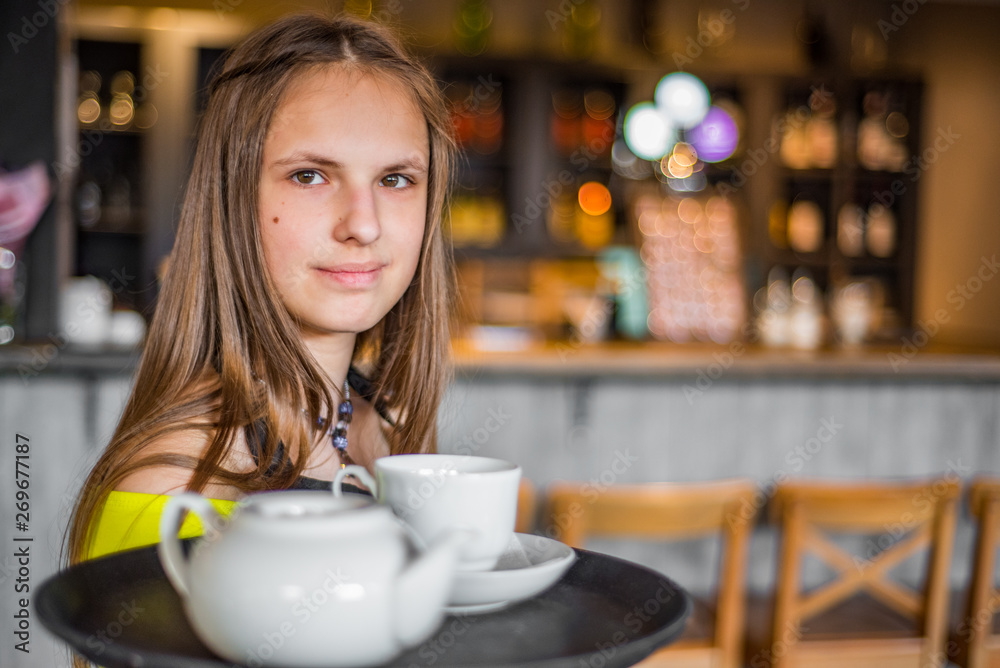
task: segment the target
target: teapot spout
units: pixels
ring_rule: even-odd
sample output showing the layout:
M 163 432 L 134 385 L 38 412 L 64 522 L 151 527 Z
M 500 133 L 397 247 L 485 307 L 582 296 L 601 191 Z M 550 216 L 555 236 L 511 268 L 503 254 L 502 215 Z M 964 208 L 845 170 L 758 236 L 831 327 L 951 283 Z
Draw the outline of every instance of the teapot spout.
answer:
M 457 530 L 449 533 L 437 541 L 425 552 L 419 555 L 399 576 L 396 589 L 395 626 L 398 642 L 407 647 L 415 646 L 427 638 L 440 624 L 444 615 L 444 609 L 452 590 L 460 548 L 471 536 L 470 532 Z

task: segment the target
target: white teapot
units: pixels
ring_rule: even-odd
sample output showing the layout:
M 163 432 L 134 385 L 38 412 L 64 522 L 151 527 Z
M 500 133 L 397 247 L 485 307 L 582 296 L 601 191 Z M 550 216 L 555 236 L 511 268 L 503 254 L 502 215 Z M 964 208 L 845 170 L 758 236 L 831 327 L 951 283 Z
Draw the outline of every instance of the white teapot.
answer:
M 278 491 L 252 495 L 224 520 L 205 497 L 190 492 L 172 497 L 165 506 L 160 523 L 159 557 L 168 578 L 180 595 L 193 629 L 209 648 L 227 660 L 252 666 L 367 666 L 387 662 L 405 648 L 419 644 L 439 626 L 453 582 L 458 550 L 466 536 L 453 532 L 421 554 L 411 556 L 404 525 L 386 507 L 359 496 L 336 497 L 314 491 Z M 196 512 L 205 528 L 205 535 L 185 558 L 177 532 L 180 517 L 185 510 Z

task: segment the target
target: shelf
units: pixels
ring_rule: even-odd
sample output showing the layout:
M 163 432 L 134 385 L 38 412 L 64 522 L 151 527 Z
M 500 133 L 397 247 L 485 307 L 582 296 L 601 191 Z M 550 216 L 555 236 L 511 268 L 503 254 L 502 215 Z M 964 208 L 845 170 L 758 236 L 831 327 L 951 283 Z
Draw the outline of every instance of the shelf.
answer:
M 92 132 L 115 136 L 140 138 L 146 134 L 147 130 L 142 129 L 124 128 L 120 128 L 108 125 L 99 122 L 90 125 L 80 124 L 78 127 L 78 133 Z
M 108 108 L 115 95 L 130 95 L 133 99 L 134 111 L 138 112 L 147 96 L 139 79 L 142 71 L 144 47 L 141 43 L 91 40 L 76 40 L 75 47 L 81 79 L 80 93 L 94 97 L 101 103 L 100 115 L 94 123 L 76 123 L 76 134 L 81 158 L 72 196 L 75 245 L 73 275 L 95 275 L 115 287 L 115 306 L 131 308 L 142 311 L 154 301 L 155 289 L 145 287 L 155 273 L 145 255 L 147 217 L 144 178 L 148 173 L 146 146 L 150 130 L 136 127 L 134 118 L 126 127 L 111 124 Z M 132 73 L 131 79 L 122 72 Z
M 787 167 L 782 167 L 782 177 L 790 181 L 799 181 L 820 182 L 832 180 L 837 174 L 839 170 L 833 169 L 822 169 L 818 168 L 806 169 L 795 169 Z
M 787 118 L 790 113 L 803 112 L 807 118 L 813 108 L 809 103 L 810 91 L 821 86 L 833 96 L 820 102 L 832 116 L 837 132 L 837 164 L 828 169 L 793 169 L 783 164 L 776 172 L 777 181 L 772 192 L 790 207 L 795 198 L 812 199 L 823 214 L 822 233 L 827 250 L 812 254 L 797 254 L 789 250 L 765 248 L 763 272 L 775 265 L 807 267 L 819 283 L 834 287 L 847 281 L 871 278 L 882 284 L 886 294 L 886 303 L 897 310 L 902 327 L 909 327 L 912 322 L 917 220 L 917 188 L 909 173 L 892 169 L 871 169 L 863 165 L 905 166 L 904 158 L 919 154 L 920 82 L 887 78 L 869 79 L 839 76 L 832 79 L 787 79 L 781 99 L 787 107 L 775 109 L 775 118 Z M 866 253 L 857 257 L 844 255 L 837 244 L 841 209 L 847 205 L 859 206 L 863 216 L 856 234 L 864 234 L 863 244 L 877 228 L 876 241 L 886 234 L 893 235 L 894 253 L 888 257 L 877 257 Z M 809 153 L 797 153 L 804 150 L 829 151 L 829 143 L 811 144 L 812 137 L 790 133 L 793 146 L 796 156 L 808 161 Z M 875 203 L 887 206 L 893 214 L 893 225 L 882 220 L 873 228 L 867 216 Z M 890 131 L 900 125 L 900 118 L 905 132 L 894 136 Z M 859 142 L 866 152 L 859 156 Z M 899 114 L 891 124 L 889 116 Z M 768 212 L 761 219 L 769 221 Z
M 81 235 L 97 235 L 120 236 L 130 237 L 141 236 L 145 233 L 143 230 L 135 228 L 128 228 L 120 229 L 116 228 L 86 227 L 77 227 L 77 233 Z

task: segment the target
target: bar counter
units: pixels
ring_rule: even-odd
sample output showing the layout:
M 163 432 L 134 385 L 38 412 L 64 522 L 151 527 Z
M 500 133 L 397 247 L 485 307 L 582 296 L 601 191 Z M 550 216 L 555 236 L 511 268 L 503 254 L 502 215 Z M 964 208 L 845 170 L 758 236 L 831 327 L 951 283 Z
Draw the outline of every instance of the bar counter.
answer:
M 448 451 L 503 457 L 520 463 L 526 476 L 541 489 L 557 480 L 587 481 L 595 496 L 610 485 L 667 481 L 700 481 L 749 476 L 761 490 L 754 507 L 760 524 L 751 544 L 748 584 L 754 591 L 768 591 L 774 579 L 776 538 L 767 521 L 768 501 L 777 483 L 789 478 L 946 477 L 967 481 L 983 473 L 1000 474 L 1000 355 L 996 351 L 951 349 L 941 346 L 804 351 L 774 350 L 736 344 L 725 346 L 651 344 L 551 345 L 518 352 L 483 352 L 459 341 L 454 348 L 456 376 L 441 410 L 439 448 Z M 656 543 L 595 543 L 594 548 L 663 569 L 696 592 L 712 587 L 718 545 L 691 544 L 668 552 Z M 954 588 L 967 581 L 973 535 L 971 518 L 962 503 L 951 575 Z M 898 573 L 903 579 L 916 578 L 916 562 Z
M 988 382 L 1000 380 L 1000 350 L 937 345 L 920 348 L 903 346 L 868 346 L 857 348 L 825 348 L 811 351 L 767 348 L 739 342 L 723 345 L 693 343 L 679 344 L 648 342 L 608 342 L 583 344 L 571 341 L 539 344 L 517 350 L 482 350 L 466 340 L 454 340 L 452 347 L 453 362 L 458 376 L 480 374 L 577 377 L 600 376 L 673 378 L 704 374 L 714 380 L 721 376 L 746 377 L 961 379 Z M 43 374 L 66 373 L 113 375 L 131 373 L 140 356 L 140 350 L 114 347 L 87 349 L 60 347 L 53 344 L 0 347 L 0 377 L 15 375 L 27 382 Z
M 943 475 L 968 480 L 981 473 L 1000 474 L 1000 353 L 985 350 L 876 348 L 798 352 L 732 344 L 727 346 L 607 343 L 595 345 L 552 344 L 515 352 L 484 352 L 458 340 L 454 346 L 455 374 L 440 410 L 439 450 L 500 457 L 517 462 L 539 491 L 556 480 L 588 481 L 596 494 L 610 485 L 664 481 L 701 481 L 741 476 L 755 480 L 760 488 L 758 516 L 765 519 L 767 502 L 777 482 L 792 477 L 850 478 Z M 67 515 L 83 478 L 110 437 L 126 399 L 139 352 L 135 350 L 78 351 L 53 345 L 0 349 L 0 423 L 8 440 L 17 432 L 31 439 L 33 526 L 39 533 L 38 577 L 53 570 Z M 715 547 L 692 546 L 679 563 L 654 544 L 597 544 L 593 548 L 661 568 L 695 591 L 709 587 Z M 751 544 L 750 588 L 763 590 L 771 585 L 774 565 L 774 535 L 764 523 Z M 956 587 L 966 580 L 973 528 L 963 504 L 952 574 Z M 0 521 L 13 526 L 13 504 L 0 504 Z M 0 461 L 0 475 L 13 480 L 13 457 Z
M 715 380 L 722 376 L 745 377 L 772 377 L 942 379 L 952 378 L 990 382 L 1000 380 L 1000 351 L 939 346 L 919 349 L 913 346 L 868 346 L 859 348 L 825 349 L 811 351 L 767 348 L 738 342 L 727 345 L 611 342 L 597 344 L 551 343 L 514 351 L 489 351 L 478 349 L 467 341 L 455 341 L 452 351 L 456 369 L 461 374 L 477 373 L 579 377 L 584 376 L 680 377 L 693 375 Z

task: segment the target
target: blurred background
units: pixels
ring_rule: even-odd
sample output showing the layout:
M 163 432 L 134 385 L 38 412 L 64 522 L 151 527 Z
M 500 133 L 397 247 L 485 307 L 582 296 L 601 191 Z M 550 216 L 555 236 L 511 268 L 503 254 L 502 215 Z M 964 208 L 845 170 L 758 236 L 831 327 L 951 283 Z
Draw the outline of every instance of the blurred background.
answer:
M 455 249 L 460 295 L 452 323 L 457 374 L 440 411 L 440 450 L 513 459 L 540 494 L 558 481 L 582 481 L 594 496 L 619 484 L 750 479 L 759 518 L 749 550 L 747 587 L 766 593 L 776 580 L 776 534 L 762 516 L 778 484 L 789 478 L 893 479 L 934 475 L 964 482 L 1000 470 L 1000 167 L 1000 41 L 1000 3 L 941 0 L 301 0 L 154 0 L 127 3 L 74 0 L 6 0 L 0 7 L 0 406 L 1 439 L 30 438 L 36 582 L 56 569 L 62 536 L 76 492 L 118 422 L 157 292 L 157 274 L 171 247 L 205 86 L 226 49 L 255 27 L 288 12 L 310 9 L 348 12 L 395 26 L 444 84 L 462 154 L 446 226 Z M 640 542 L 617 553 L 662 569 L 693 590 L 711 589 L 718 546 L 692 546 L 672 560 L 655 545 Z M 37 628 L 31 657 L 0 647 L 0 665 L 65 666 L 65 647 Z M 969 579 L 975 522 L 963 504 L 948 581 L 958 591 Z M 12 631 L 13 601 L 0 601 L 0 634 Z M 13 528 L 13 505 L 2 499 L 0 523 Z M 0 460 L 0 478 L 14 480 L 13 456 Z M 0 584 L 14 573 L 10 556 L 0 559 Z
M 50 167 L 52 202 L 23 249 L 5 241 L 0 342 L 38 342 L 58 333 L 86 344 L 127 345 L 137 340 L 156 297 L 156 270 L 170 250 L 199 108 L 209 76 L 224 50 L 252 28 L 288 11 L 315 9 L 349 12 L 397 26 L 445 85 L 463 155 L 447 226 L 456 249 L 462 297 L 456 316 L 456 340 L 476 350 L 522 350 L 546 342 L 650 341 L 728 343 L 741 340 L 802 349 L 905 342 L 915 335 L 942 344 L 994 347 L 1000 342 L 1000 288 L 992 255 L 1000 244 L 1000 196 L 993 184 L 1000 133 L 986 121 L 1000 111 L 998 49 L 991 37 L 1000 16 L 996 3 L 782 2 L 776 0 L 491 2 L 483 0 L 270 3 L 256 1 L 9 4 L 1 158 L 10 174 L 39 159 Z M 64 333 L 75 309 L 88 300 L 101 302 L 95 321 Z

